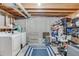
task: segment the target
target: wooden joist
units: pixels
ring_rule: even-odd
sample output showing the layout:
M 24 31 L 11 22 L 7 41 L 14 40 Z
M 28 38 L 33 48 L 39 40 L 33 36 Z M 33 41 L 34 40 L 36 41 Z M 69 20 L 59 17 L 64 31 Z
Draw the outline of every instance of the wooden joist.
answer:
M 77 3 L 41 3 L 41 5 L 39 7 L 37 3 L 24 3 L 22 4 L 27 11 L 28 9 L 28 12 L 32 15 L 38 15 L 43 16 L 41 15 L 46 16 L 54 16 L 54 15 L 58 16 L 62 16 L 65 15 L 63 16 L 67 15 L 66 16 L 71 14 L 77 11 L 78 9 L 79 11 L 79 4 Z
M 32 16 L 67 16 L 67 14 L 66 13 L 62 14 L 63 13 L 31 13 Z
M 56 12 L 67 13 L 72 13 L 76 11 L 77 10 L 28 10 L 28 12 L 41 12 L 39 13 L 44 12 L 49 13 L 47 12 L 51 13 L 52 11 L 52 13 Z
M 68 10 L 66 9 L 70 10 L 68 9 L 73 10 L 78 10 L 79 8 L 79 4 L 77 3 L 41 3 L 41 5 L 39 7 L 37 3 L 23 3 L 22 5 L 27 9 L 46 9 L 44 10 L 49 9 L 58 10 L 56 9 L 61 10 Z

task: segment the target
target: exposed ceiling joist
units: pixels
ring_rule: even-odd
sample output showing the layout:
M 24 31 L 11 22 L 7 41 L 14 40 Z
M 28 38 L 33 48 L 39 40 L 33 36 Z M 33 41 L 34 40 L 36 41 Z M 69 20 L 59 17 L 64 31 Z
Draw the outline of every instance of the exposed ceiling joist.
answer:
M 14 18 L 16 17 L 11 14 L 5 11 L 0 9 L 0 12 L 2 12 L 6 15 L 8 15 Z
M 50 12 L 48 13 L 53 12 L 53 13 L 56 12 L 67 13 L 65 12 L 72 13 L 76 11 L 77 10 L 28 10 L 28 12 L 46 12 L 46 13 Z
M 23 12 L 28 16 L 26 17 L 31 17 L 31 15 L 26 11 L 28 10 L 24 10 L 26 9 L 19 3 L 15 4 L 20 8 L 22 12 Z
M 27 18 L 27 15 L 24 14 L 23 11 L 22 11 L 17 8 L 22 8 L 18 6 L 14 3 L 3 3 L 1 4 L 0 5 L 0 9 L 1 9 L 13 15 L 14 16 L 16 17 L 14 18 L 20 18 L 18 17 L 22 18 L 20 17 L 24 18 L 22 17 Z
M 30 10 L 79 10 L 79 8 L 32 8 L 28 7 L 27 9 L 25 6 L 25 9 Z
M 67 17 L 69 17 L 73 19 L 73 18 L 78 17 L 79 17 L 79 10 L 76 11 L 76 12 L 68 15 Z
M 79 9 L 79 4 L 77 3 L 41 3 L 41 6 L 36 5 L 38 4 L 30 3 L 26 3 L 28 4 L 23 4 L 23 5 L 26 9 L 31 8 L 29 9 L 33 8 L 40 9 L 45 9 L 43 8 L 48 9 L 77 9 L 75 10 Z
M 67 13 L 64 14 L 60 13 L 31 13 L 31 15 L 36 16 L 67 16 Z
M 77 3 L 41 3 L 41 5 L 39 7 L 37 3 L 24 3 L 22 4 L 27 11 L 28 9 L 28 12 L 32 15 L 38 16 L 36 15 L 41 16 L 66 16 L 75 12 L 78 10 L 79 10 L 79 4 Z
M 18 15 L 16 15 L 17 17 L 20 16 L 24 16 L 26 18 L 28 17 L 22 13 L 18 8 L 21 8 L 18 6 L 13 7 L 15 6 L 12 7 L 11 4 L 10 6 L 13 10 L 12 9 L 12 13 L 14 9 L 14 13 L 15 12 L 18 12 Z M 9 4 L 4 4 L 8 6 Z M 16 3 L 12 4 L 14 5 L 15 4 L 16 6 Z M 17 14 L 17 13 L 16 13 L 16 14 Z
M 8 6 L 6 3 L 0 4 L 0 9 L 4 10 L 5 11 L 13 15 L 14 16 L 18 18 L 22 18 L 24 17 L 27 18 L 27 16 L 30 16 L 30 14 L 34 16 L 35 15 L 35 16 L 66 16 L 71 14 L 77 11 L 77 10 L 79 10 L 79 4 L 78 3 L 42 3 L 40 6 L 37 5 L 37 3 L 22 3 L 22 4 L 19 4 L 19 3 L 18 4 L 14 3 L 15 6 Z M 28 13 L 28 12 L 30 12 Z M 29 13 L 31 13 L 29 14 Z
M 14 16 L 15 18 L 19 16 L 23 16 L 15 10 L 11 7 L 5 4 L 1 4 L 0 7 L 0 9 Z M 14 10 L 15 12 L 12 11 Z M 10 13 L 10 11 L 11 11 L 11 12 Z

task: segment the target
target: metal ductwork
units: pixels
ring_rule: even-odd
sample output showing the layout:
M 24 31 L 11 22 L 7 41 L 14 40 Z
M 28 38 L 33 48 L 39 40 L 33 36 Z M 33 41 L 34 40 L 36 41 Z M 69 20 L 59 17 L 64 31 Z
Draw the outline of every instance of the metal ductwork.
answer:
M 24 8 L 20 3 L 19 3 L 15 4 L 18 6 L 22 13 L 28 17 L 29 19 L 31 16 Z
M 7 3 L 3 5 L 6 5 L 14 9 L 26 18 L 30 18 L 31 16 L 24 8 L 20 3 Z

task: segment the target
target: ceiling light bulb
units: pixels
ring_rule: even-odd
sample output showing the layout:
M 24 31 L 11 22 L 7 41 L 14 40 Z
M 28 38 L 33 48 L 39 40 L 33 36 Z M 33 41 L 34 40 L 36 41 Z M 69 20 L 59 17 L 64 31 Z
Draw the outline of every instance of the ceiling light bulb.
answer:
M 38 3 L 38 6 L 42 5 L 40 4 L 42 3 Z

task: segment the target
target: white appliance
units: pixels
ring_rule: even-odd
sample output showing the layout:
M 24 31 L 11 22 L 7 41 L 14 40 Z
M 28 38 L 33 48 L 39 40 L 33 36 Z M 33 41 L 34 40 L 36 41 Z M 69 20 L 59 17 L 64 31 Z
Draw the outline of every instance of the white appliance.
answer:
M 14 56 L 18 54 L 21 49 L 21 34 L 19 33 L 13 33 L 15 34 L 8 33 L 4 33 L 2 34 L 1 32 L 0 37 L 0 55 L 3 56 Z
M 21 43 L 23 46 L 23 48 L 26 44 L 26 32 L 22 32 L 21 36 L 21 38 L 22 36 Z

